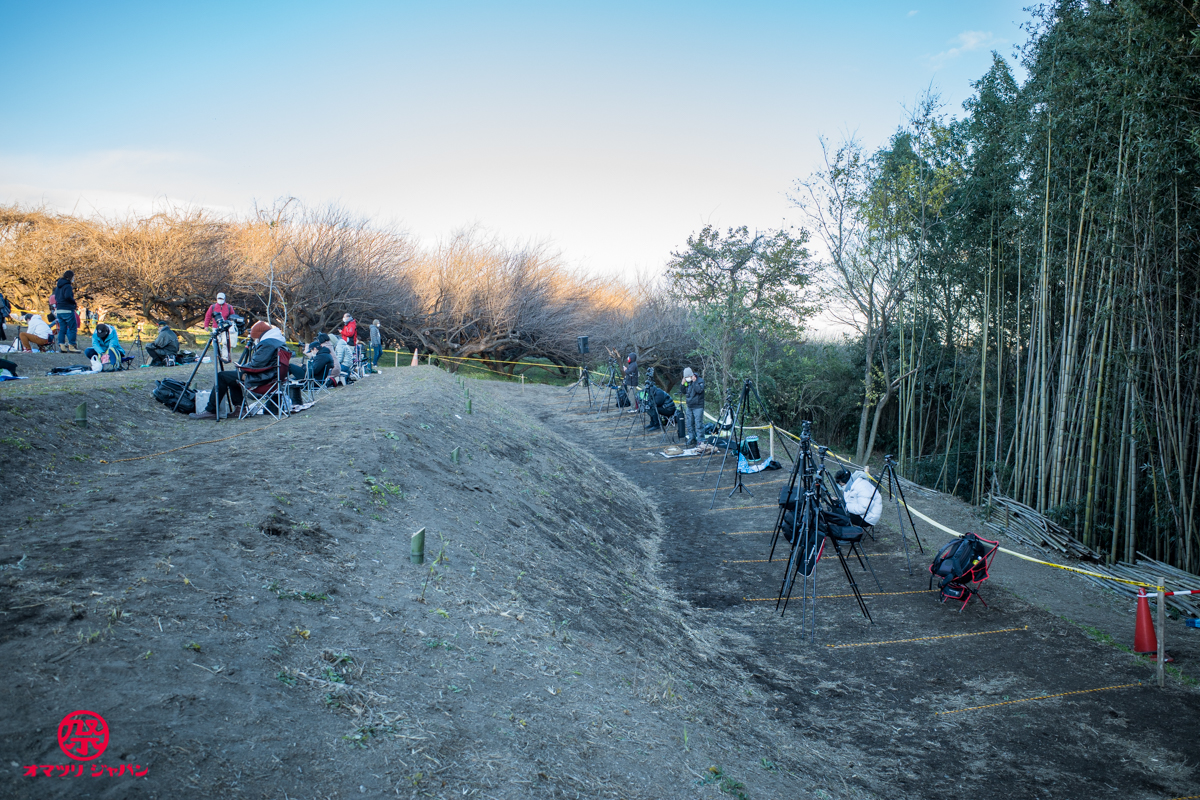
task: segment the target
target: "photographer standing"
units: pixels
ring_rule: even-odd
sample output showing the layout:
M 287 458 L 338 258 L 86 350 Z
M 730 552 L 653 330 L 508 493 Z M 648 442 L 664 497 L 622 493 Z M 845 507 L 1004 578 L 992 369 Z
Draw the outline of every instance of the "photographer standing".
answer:
M 221 292 L 216 295 L 216 302 L 210 305 L 205 314 L 204 327 L 210 331 L 210 335 L 217 336 L 216 344 L 219 358 L 225 363 L 232 363 L 232 352 L 237 342 L 238 332 L 235 325 L 217 333 L 223 320 L 230 320 L 234 315 L 234 309 L 232 305 L 227 303 L 225 294 Z
M 57 282 L 53 294 L 54 307 L 58 322 L 58 341 L 62 352 L 79 352 L 77 345 L 77 324 L 76 311 L 77 305 L 73 291 L 74 272 L 68 269 Z
M 377 364 L 382 354 L 382 344 L 380 324 L 380 320 L 375 319 L 369 328 L 370 344 L 372 356 L 371 359 L 371 372 L 377 372 Z
M 705 391 L 705 384 L 703 380 L 694 374 L 690 367 L 685 367 L 683 373 L 683 383 L 686 401 L 685 416 L 687 435 L 686 447 L 693 447 L 699 445 L 699 438 L 704 427 Z
M 636 352 L 630 352 L 627 357 L 626 365 L 624 367 L 624 383 L 627 392 L 633 402 L 633 407 L 629 413 L 638 413 L 639 409 L 638 394 L 638 364 Z

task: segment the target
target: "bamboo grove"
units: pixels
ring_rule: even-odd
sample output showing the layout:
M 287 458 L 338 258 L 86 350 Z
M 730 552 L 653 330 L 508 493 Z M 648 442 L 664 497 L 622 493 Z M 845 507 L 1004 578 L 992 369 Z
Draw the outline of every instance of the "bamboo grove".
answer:
M 996 54 L 960 119 L 945 121 L 935 99 L 926 98 L 884 149 L 867 156 L 854 141 L 828 148 L 824 168 L 797 185 L 794 199 L 830 252 L 827 287 L 855 312 L 863 349 L 858 458 L 892 447 L 909 477 L 982 504 L 993 494 L 1009 495 L 1048 513 L 1112 560 L 1132 560 L 1139 551 L 1195 572 L 1200 565 L 1200 534 L 1197 529 L 1200 420 L 1200 89 L 1196 49 L 1197 7 L 1175 2 L 1062 2 L 1038 8 L 1022 56 L 1027 79 L 1019 86 L 1008 64 Z

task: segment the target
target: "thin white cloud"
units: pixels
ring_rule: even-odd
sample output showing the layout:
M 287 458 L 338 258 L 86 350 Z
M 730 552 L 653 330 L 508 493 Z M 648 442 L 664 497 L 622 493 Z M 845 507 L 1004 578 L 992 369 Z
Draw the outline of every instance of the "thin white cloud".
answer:
M 907 14 L 908 17 L 912 17 L 917 15 L 920 11 L 913 9 L 915 10 L 910 10 Z
M 999 42 L 991 32 L 975 31 L 964 31 L 951 40 L 956 46 L 930 57 L 929 60 L 934 68 L 938 69 L 948 61 L 958 57 L 966 53 L 986 48 L 994 48 Z

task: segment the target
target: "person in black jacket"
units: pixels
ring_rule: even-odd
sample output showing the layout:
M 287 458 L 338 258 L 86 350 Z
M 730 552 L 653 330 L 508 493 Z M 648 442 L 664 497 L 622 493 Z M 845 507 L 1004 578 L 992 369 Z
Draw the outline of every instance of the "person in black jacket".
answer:
M 322 333 L 304 350 L 306 365 L 289 365 L 289 372 L 292 377 L 302 381 L 309 374 L 318 381 L 324 380 L 328 376 L 333 364 L 333 357 L 328 348 L 323 346 L 329 339 L 328 334 Z
M 279 329 L 266 322 L 258 321 L 251 328 L 249 334 L 253 344 L 252 355 L 244 366 L 257 369 L 278 365 L 279 360 L 278 350 L 287 346 Z M 208 403 L 204 411 L 190 414 L 189 417 L 196 419 L 215 419 L 217 405 L 228 393 L 232 407 L 242 403 L 242 392 L 236 369 L 217 373 L 217 383 L 209 397 Z M 247 387 L 252 389 L 257 386 L 276 379 L 276 373 L 269 371 L 262 373 L 247 373 L 245 380 Z
M 633 401 L 633 407 L 628 413 L 638 413 L 639 408 L 637 386 L 638 388 L 638 364 L 636 352 L 630 352 L 627 357 L 626 365 L 624 367 L 624 383 L 627 392 L 631 397 Z
M 12 310 L 11 306 L 2 293 L 0 293 L 0 341 L 6 341 L 7 339 L 5 324 Z
M 690 368 L 685 368 L 683 372 L 683 382 L 686 400 L 685 416 L 687 435 L 686 447 L 693 447 L 698 445 L 700 436 L 704 428 L 705 386 L 703 379 L 695 375 Z
M 53 296 L 58 324 L 58 332 L 57 336 L 60 350 L 64 352 L 79 352 L 77 345 L 76 302 L 73 290 L 74 272 L 68 269 L 57 282 L 54 291 Z
M 651 420 L 645 429 L 656 430 L 662 428 L 663 420 L 673 416 L 676 410 L 674 401 L 666 391 L 656 386 L 651 386 L 647 391 L 648 402 L 651 406 L 650 412 Z
M 164 366 L 168 357 L 174 358 L 178 355 L 180 344 L 177 336 L 169 326 L 168 322 L 159 322 L 159 333 L 153 342 L 146 346 L 146 351 L 151 357 L 151 366 Z

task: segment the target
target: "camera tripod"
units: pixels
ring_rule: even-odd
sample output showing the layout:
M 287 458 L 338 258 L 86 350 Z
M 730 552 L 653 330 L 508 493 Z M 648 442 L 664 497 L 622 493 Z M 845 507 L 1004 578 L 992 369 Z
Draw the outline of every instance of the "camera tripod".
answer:
M 588 400 L 588 409 L 590 410 L 593 405 L 592 387 L 590 379 L 590 373 L 585 362 L 580 367 L 580 376 L 576 382 L 567 390 L 572 399 L 568 403 L 567 408 L 568 410 L 576 398 L 575 393 L 581 386 L 586 388 Z
M 219 334 L 228 330 L 233 323 L 222 319 L 216 329 L 210 337 L 201 353 L 197 358 L 193 370 L 173 407 L 173 411 L 177 411 L 179 405 L 194 379 L 209 349 L 213 349 L 214 382 L 213 393 L 218 392 L 219 376 L 223 362 L 220 353 L 220 348 L 215 345 Z M 214 401 L 214 406 L 217 422 L 221 421 L 221 400 L 219 396 Z M 250 351 L 246 349 L 243 356 Z M 231 350 L 230 354 L 231 358 L 233 354 Z M 202 410 L 197 408 L 198 413 Z
M 827 539 L 832 543 L 852 592 L 864 617 L 874 624 L 841 545 L 847 543 L 863 568 L 869 570 L 879 585 L 869 561 L 857 546 L 862 536 L 861 530 L 856 536 L 844 536 L 838 522 L 848 520 L 841 511 L 838 491 L 825 466 L 828 448 L 820 445 L 816 458 L 812 454 L 811 423 L 806 420 L 802 425 L 800 448 L 787 486 L 780 491 L 780 508 L 774 531 L 768 561 L 772 561 L 780 534 L 790 541 L 791 547 L 776 607 L 783 615 L 791 598 L 797 577 L 801 579 L 802 627 L 809 625 L 810 639 L 815 639 L 815 622 L 817 593 L 816 572 Z
M 895 502 L 898 516 L 898 529 L 900 533 L 906 558 L 906 563 L 911 576 L 912 567 L 909 549 L 903 524 L 906 513 L 910 528 L 921 553 L 924 554 L 923 546 L 917 534 L 912 516 L 902 490 L 894 459 L 889 453 L 884 456 L 884 466 L 879 479 L 874 481 L 874 489 L 867 506 L 868 510 L 876 495 L 886 483 L 888 494 L 888 499 Z M 904 514 L 900 512 L 903 504 Z
M 642 425 L 642 434 L 644 438 L 648 430 L 656 429 L 660 431 L 661 440 L 665 443 L 667 442 L 666 427 L 658 410 L 653 398 L 656 385 L 654 381 L 654 367 L 648 367 L 646 371 L 646 381 L 645 386 L 639 393 L 644 393 L 645 397 L 639 397 L 639 413 L 635 418 L 626 435 L 626 441 L 631 436 L 635 425 Z
M 605 390 L 605 394 L 603 402 L 597 402 L 596 414 L 600 414 L 602 411 L 606 413 L 609 409 L 611 401 L 619 384 L 617 378 L 617 360 L 613 357 L 609 357 L 607 364 L 607 370 L 603 385 Z
M 146 362 L 146 355 L 141 338 L 140 329 L 135 334 L 135 338 L 130 348 L 129 356 L 132 356 L 135 350 L 141 355 L 141 362 L 144 366 Z
M 730 432 L 725 449 L 709 509 L 714 508 L 716 495 L 719 488 L 726 462 L 732 449 L 736 454 L 734 469 L 735 475 L 734 484 L 729 497 L 738 492 L 744 492 L 753 498 L 753 493 L 745 487 L 742 478 L 741 463 L 745 421 L 751 400 L 755 402 L 763 417 L 767 417 L 767 411 L 751 379 L 745 378 L 735 411 L 732 411 Z M 728 399 L 733 398 L 731 393 Z

